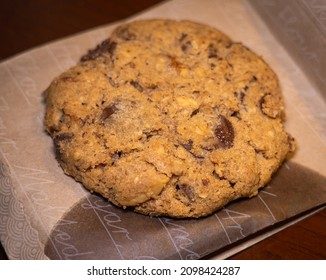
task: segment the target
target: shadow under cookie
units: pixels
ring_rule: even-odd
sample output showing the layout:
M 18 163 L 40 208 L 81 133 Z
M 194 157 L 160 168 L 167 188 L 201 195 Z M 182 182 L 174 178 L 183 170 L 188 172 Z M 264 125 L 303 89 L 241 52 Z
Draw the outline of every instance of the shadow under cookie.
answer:
M 52 230 L 45 247 L 45 254 L 51 259 L 199 259 L 225 247 L 230 249 L 230 244 L 238 243 L 256 233 L 277 225 L 301 213 L 325 203 L 326 199 L 325 191 L 326 181 L 325 177 L 307 168 L 292 162 L 286 162 L 275 175 L 269 185 L 262 189 L 256 197 L 249 199 L 242 199 L 232 202 L 224 208 L 205 218 L 174 219 L 162 217 L 158 218 L 146 216 L 116 207 L 100 196 L 93 194 L 89 194 L 65 214 Z

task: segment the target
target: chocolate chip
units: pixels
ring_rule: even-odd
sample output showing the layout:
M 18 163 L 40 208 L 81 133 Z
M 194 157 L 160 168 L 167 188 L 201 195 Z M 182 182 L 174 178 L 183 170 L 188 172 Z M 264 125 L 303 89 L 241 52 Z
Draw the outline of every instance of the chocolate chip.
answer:
M 218 58 L 217 51 L 217 49 L 211 44 L 210 44 L 207 49 L 208 53 L 208 58 Z
M 265 97 L 268 95 L 266 94 L 264 95 L 260 98 L 260 99 L 258 103 L 261 110 L 263 113 L 263 108 L 265 101 Z
M 192 48 L 192 45 L 191 41 L 188 41 L 183 44 L 181 46 L 182 51 L 185 52 L 191 48 Z
M 221 115 L 219 115 L 219 123 L 216 127 L 214 131 L 217 141 L 217 148 L 228 149 L 232 147 L 233 146 L 234 138 L 234 130 L 232 124 L 225 116 Z
M 186 184 L 177 184 L 176 186 L 178 191 L 179 189 L 185 197 L 186 196 L 190 201 L 193 201 L 195 197 L 195 195 L 192 189 L 192 187 Z
M 105 121 L 106 120 L 119 110 L 113 102 L 112 104 L 111 104 L 104 108 L 102 112 L 101 117 L 100 117 L 102 121 Z
M 253 75 L 250 81 L 251 82 L 256 82 L 258 80 L 256 76 L 254 75 Z
M 73 133 L 67 132 L 63 132 L 65 133 L 61 133 L 55 136 L 54 139 L 55 154 L 57 158 L 58 159 L 60 160 L 62 155 L 61 146 L 60 148 L 60 143 L 64 141 L 70 141 L 74 135 Z
M 150 93 L 158 88 L 158 85 L 154 84 L 152 84 L 146 87 L 146 93 Z
M 181 33 L 181 35 L 179 39 L 180 42 L 184 40 L 184 39 L 189 35 L 185 33 Z
M 192 117 L 198 114 L 199 112 L 199 108 L 198 108 L 193 111 L 192 112 L 190 116 L 191 117 Z
M 48 131 L 50 135 L 51 135 L 58 130 L 57 129 L 55 126 L 50 126 L 52 127 L 48 127 Z
M 114 61 L 114 57 L 113 57 L 115 49 L 116 49 L 117 43 L 113 41 L 111 42 L 110 43 L 107 49 L 107 50 L 110 55 L 111 60 Z
M 182 145 L 186 150 L 190 151 L 192 148 L 193 144 L 193 140 L 191 139 L 190 138 L 186 144 L 182 144 Z
M 55 136 L 54 141 L 58 143 L 62 141 L 67 141 L 72 139 L 70 138 L 72 138 L 74 134 L 69 132 L 66 132 L 59 134 Z
M 202 179 L 202 183 L 205 187 L 206 186 L 210 183 L 209 179 Z
M 180 39 L 179 37 L 179 42 L 183 44 L 181 44 L 181 49 L 184 53 L 185 52 L 189 49 L 192 48 L 192 42 L 189 40 L 185 41 L 187 42 L 183 42 L 187 37 L 188 35 L 184 33 L 182 33 Z
M 231 80 L 230 75 L 225 74 L 224 77 L 224 79 L 228 82 L 232 81 Z
M 113 162 L 122 157 L 123 153 L 122 151 L 117 151 L 116 154 L 115 152 L 111 158 Z
M 143 87 L 136 81 L 132 80 L 131 79 L 130 84 L 140 92 L 143 92 L 144 91 Z
M 81 59 L 80 59 L 82 62 L 90 60 L 93 60 L 101 56 L 105 53 L 107 52 L 110 54 L 111 60 L 115 60 L 113 58 L 113 54 L 116 48 L 117 43 L 113 41 L 110 41 L 110 39 L 107 39 L 105 40 L 94 48 L 94 49 L 89 50 L 87 54 L 81 57 Z
M 125 41 L 127 41 L 136 39 L 136 35 L 130 32 L 131 31 L 127 28 L 129 27 L 123 27 L 117 30 L 117 36 L 121 39 Z
M 239 111 L 236 111 L 232 112 L 231 116 L 236 118 L 240 120 L 241 120 L 241 115 Z
M 242 106 L 243 104 L 244 106 L 244 101 L 245 93 L 242 91 L 239 92 L 237 91 L 233 93 L 237 98 Z

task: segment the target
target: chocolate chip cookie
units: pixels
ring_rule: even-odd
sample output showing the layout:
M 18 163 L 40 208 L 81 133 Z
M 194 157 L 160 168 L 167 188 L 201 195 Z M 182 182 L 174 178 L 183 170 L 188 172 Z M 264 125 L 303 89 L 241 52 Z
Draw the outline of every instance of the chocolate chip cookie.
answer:
M 46 107 L 45 125 L 48 132 L 53 138 L 58 159 L 64 171 L 80 182 L 88 189 L 100 194 L 118 206 L 131 208 L 138 212 L 154 216 L 159 215 L 175 217 L 198 217 L 207 215 L 238 198 L 256 196 L 259 189 L 268 183 L 274 173 L 289 153 L 294 151 L 295 141 L 284 129 L 284 107 L 278 80 L 275 74 L 262 58 L 240 43 L 234 42 L 226 35 L 211 27 L 189 21 L 157 20 L 143 20 L 123 24 L 114 30 L 110 37 L 84 55 L 76 66 L 55 78 L 45 93 Z

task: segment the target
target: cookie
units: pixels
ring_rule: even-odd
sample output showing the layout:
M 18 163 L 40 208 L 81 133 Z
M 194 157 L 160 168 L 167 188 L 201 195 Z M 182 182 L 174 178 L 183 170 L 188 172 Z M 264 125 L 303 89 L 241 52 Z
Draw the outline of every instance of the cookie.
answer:
M 53 138 L 58 160 L 66 174 L 73 177 L 88 189 L 102 195 L 117 206 L 133 209 L 137 212 L 153 216 L 188 217 L 198 217 L 208 215 L 235 199 L 255 196 L 260 188 L 267 184 L 287 155 L 295 149 L 295 141 L 284 129 L 284 105 L 278 80 L 275 74 L 262 58 L 240 43 L 234 42 L 226 35 L 211 27 L 189 21 L 157 20 L 143 20 L 123 24 L 114 30 L 110 37 L 84 55 L 78 64 L 54 79 L 45 94 L 46 106 L 45 125 L 48 132 Z

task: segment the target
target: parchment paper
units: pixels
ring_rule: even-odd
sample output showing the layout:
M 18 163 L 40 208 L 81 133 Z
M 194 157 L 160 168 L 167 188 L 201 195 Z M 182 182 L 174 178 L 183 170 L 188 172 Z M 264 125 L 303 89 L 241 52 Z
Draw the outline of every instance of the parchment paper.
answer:
M 184 219 L 152 218 L 117 208 L 99 196 L 90 194 L 83 186 L 64 174 L 55 159 L 52 139 L 45 133 L 43 125 L 44 109 L 42 94 L 54 77 L 75 64 L 81 55 L 107 37 L 116 24 L 101 27 L 33 49 L 0 63 L 0 239 L 10 259 L 196 259 L 206 257 L 224 257 L 242 249 L 241 242 L 246 245 L 251 237 L 266 236 L 275 229 L 273 225 L 285 224 L 326 204 L 326 124 L 325 119 L 326 105 L 319 88 L 315 87 L 305 60 L 297 61 L 291 54 L 291 47 L 275 38 L 273 26 L 266 24 L 254 7 L 256 1 L 189 0 L 176 0 L 167 2 L 132 18 L 158 18 L 189 19 L 208 24 L 220 29 L 236 41 L 242 42 L 265 59 L 279 76 L 286 104 L 287 121 L 286 128 L 297 140 L 298 148 L 293 158 L 284 164 L 270 183 L 255 198 L 236 201 L 211 216 L 200 219 Z M 275 5 L 282 5 L 281 1 L 267 1 Z M 314 52 L 319 55 L 324 45 Z M 318 73 L 325 75 L 321 67 Z M 322 39 L 325 44 L 325 32 Z

